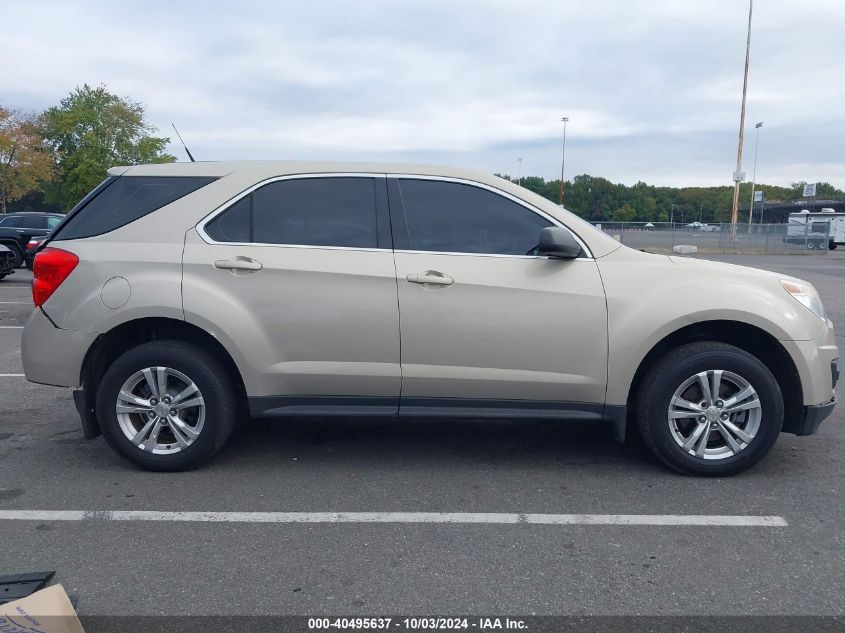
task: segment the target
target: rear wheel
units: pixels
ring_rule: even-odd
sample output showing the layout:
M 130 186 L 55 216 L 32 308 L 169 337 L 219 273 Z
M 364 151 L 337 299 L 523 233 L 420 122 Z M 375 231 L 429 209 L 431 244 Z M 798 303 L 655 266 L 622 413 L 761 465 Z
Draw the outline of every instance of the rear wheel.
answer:
M 838 245 L 837 243 L 831 241 L 830 243 L 829 241 L 828 249 L 831 250 L 836 250 L 836 249 Z
M 232 381 L 223 367 L 213 356 L 196 346 L 173 340 L 162 340 L 143 344 L 126 352 L 113 362 L 102 378 L 96 395 L 97 415 L 103 434 L 110 445 L 123 456 L 146 469 L 160 471 L 178 471 L 193 468 L 209 458 L 221 448 L 231 433 L 237 416 L 237 397 Z
M 712 476 L 732 475 L 748 468 L 764 457 L 776 440 L 783 424 L 783 398 L 776 379 L 758 358 L 734 346 L 716 342 L 702 342 L 682 346 L 660 359 L 644 378 L 638 393 L 637 414 L 641 434 L 652 452 L 668 466 L 685 474 Z

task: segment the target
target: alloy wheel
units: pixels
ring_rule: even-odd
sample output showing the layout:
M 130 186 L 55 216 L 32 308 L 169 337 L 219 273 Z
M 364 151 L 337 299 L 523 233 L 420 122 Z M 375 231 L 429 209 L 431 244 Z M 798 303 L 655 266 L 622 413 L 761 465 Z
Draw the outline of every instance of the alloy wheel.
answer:
M 116 412 L 120 429 L 129 441 L 144 452 L 161 455 L 177 453 L 191 446 L 200 435 L 205 421 L 206 409 L 205 402 L 197 385 L 186 375 L 172 368 L 157 366 L 143 369 L 135 373 L 124 382 L 117 397 Z
M 734 456 L 751 444 L 760 428 L 762 409 L 758 394 L 747 380 L 733 372 L 718 369 L 700 372 L 686 379 L 675 391 L 670 400 L 667 418 L 671 435 L 677 444 L 690 455 L 707 460 L 725 459 Z

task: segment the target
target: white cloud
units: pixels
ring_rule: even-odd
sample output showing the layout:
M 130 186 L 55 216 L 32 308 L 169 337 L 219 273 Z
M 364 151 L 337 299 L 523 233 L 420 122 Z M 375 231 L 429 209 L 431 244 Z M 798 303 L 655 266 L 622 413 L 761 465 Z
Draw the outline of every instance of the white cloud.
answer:
M 0 41 L 0 52 L 6 60 L 0 102 L 35 109 L 52 105 L 79 83 L 101 84 L 146 104 L 151 121 L 167 134 L 174 120 L 197 156 L 209 159 L 239 158 L 354 157 L 447 162 L 491 171 L 514 172 L 517 158 L 524 157 L 523 172 L 552 177 L 559 173 L 561 115 L 570 115 L 566 173 L 588 172 L 626 182 L 729 184 L 735 158 L 747 5 L 737 1 L 670 0 L 589 2 L 473 0 L 456 3 L 443 0 L 282 3 L 241 2 L 101 3 L 34 1 L 4 5 L 3 14 L 17 28 Z M 770 0 L 755 7 L 747 123 L 764 120 L 758 179 L 774 183 L 819 179 L 845 186 L 839 143 L 845 134 L 843 67 L 845 6 L 833 0 L 808 0 L 802 3 Z M 753 147 L 746 146 L 746 168 Z

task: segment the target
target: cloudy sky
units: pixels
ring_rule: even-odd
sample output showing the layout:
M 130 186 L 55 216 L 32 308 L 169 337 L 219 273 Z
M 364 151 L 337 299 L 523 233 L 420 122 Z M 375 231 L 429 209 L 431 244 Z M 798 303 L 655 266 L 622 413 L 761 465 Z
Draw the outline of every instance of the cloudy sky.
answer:
M 34 110 L 49 107 L 81 83 L 100 84 L 146 104 L 151 122 L 167 135 L 174 120 L 198 159 L 342 158 L 444 163 L 516 175 L 519 156 L 523 158 L 523 173 L 553 178 L 560 173 L 561 115 L 569 116 L 566 174 L 591 173 L 629 184 L 641 180 L 657 184 L 730 184 L 735 160 L 748 6 L 745 0 L 520 0 L 421 0 L 162 2 L 0 0 L 5 28 L 0 43 L 0 103 Z M 845 188 L 845 3 L 840 0 L 757 0 L 754 13 L 744 169 L 752 173 L 754 122 L 762 121 L 757 181 L 776 184 L 823 179 Z M 184 159 L 182 148 L 172 144 L 169 151 Z

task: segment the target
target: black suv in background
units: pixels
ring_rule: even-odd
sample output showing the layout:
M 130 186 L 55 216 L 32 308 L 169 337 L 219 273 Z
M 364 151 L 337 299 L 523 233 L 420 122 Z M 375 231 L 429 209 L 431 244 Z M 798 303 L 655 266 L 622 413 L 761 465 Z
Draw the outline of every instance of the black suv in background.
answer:
M 15 268 L 20 267 L 24 262 L 28 243 L 33 239 L 43 239 L 58 225 L 63 218 L 63 214 L 36 212 L 20 212 L 0 216 L 0 244 L 10 249 L 15 255 Z

